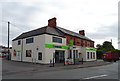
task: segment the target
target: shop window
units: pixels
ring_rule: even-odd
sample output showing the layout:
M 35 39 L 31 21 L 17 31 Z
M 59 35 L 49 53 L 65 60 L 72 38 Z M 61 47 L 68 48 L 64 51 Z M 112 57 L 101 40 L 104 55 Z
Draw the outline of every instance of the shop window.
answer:
M 32 51 L 33 50 L 26 50 L 26 57 L 31 57 Z
M 78 58 L 78 50 L 76 50 L 76 58 Z
M 91 60 L 92 58 L 92 51 L 91 53 Z
M 72 58 L 72 51 L 70 49 L 69 58 Z
M 22 44 L 21 43 L 20 39 L 19 41 L 18 39 L 18 45 Z
M 34 41 L 34 39 L 33 38 L 30 38 L 26 39 L 26 44 L 31 43 L 35 42 Z
M 60 43 L 62 43 L 62 38 L 53 37 L 53 42 Z
M 93 52 L 93 59 L 95 59 L 95 52 Z
M 38 55 L 38 60 L 42 60 L 42 52 L 39 52 Z
M 87 59 L 89 59 L 89 52 L 87 52 Z

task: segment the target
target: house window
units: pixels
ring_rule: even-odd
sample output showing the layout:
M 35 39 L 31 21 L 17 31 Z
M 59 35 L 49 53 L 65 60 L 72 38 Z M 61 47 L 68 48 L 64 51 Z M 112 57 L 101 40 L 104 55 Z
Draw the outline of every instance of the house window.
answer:
M 73 39 L 73 44 L 76 45 L 76 41 L 77 40 Z
M 91 60 L 92 58 L 92 51 L 91 53 Z
M 93 47 L 93 42 L 90 42 L 90 47 Z
M 81 42 L 81 46 L 84 46 L 84 43 L 82 39 Z
M 87 59 L 89 59 L 89 52 L 87 52 Z
M 62 43 L 62 38 L 53 37 L 53 42 L 60 43 Z
M 18 42 L 18 45 L 22 44 L 21 43 L 20 39 Z
M 85 41 L 85 45 L 87 48 L 87 41 Z
M 38 55 L 38 60 L 42 60 L 42 52 L 39 52 Z
M 26 39 L 26 44 L 31 43 L 33 43 L 34 39 L 33 41 L 33 38 L 30 38 Z
M 26 57 L 31 57 L 32 51 L 33 50 L 26 50 Z

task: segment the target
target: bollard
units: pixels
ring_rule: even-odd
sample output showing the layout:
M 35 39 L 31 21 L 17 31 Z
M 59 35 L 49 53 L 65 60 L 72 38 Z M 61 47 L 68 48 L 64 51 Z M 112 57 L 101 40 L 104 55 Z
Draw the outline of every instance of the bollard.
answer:
M 54 66 L 54 57 L 53 59 L 53 68 Z
M 82 65 L 83 63 L 83 57 L 82 59 Z
M 65 57 L 64 59 L 64 67 L 65 65 Z
M 50 59 L 50 67 L 53 67 L 52 59 Z

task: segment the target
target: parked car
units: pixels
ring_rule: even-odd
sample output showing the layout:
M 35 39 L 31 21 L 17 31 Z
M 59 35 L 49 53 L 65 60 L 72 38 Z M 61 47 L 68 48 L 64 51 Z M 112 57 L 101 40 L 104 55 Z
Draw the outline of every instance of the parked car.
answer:
M 0 57 L 3 58 L 7 57 L 7 55 L 5 54 L 0 54 Z
M 104 61 L 108 61 L 113 62 L 111 61 L 117 62 L 115 61 L 119 60 L 119 55 L 117 51 L 109 51 L 104 54 L 103 55 L 103 59 Z

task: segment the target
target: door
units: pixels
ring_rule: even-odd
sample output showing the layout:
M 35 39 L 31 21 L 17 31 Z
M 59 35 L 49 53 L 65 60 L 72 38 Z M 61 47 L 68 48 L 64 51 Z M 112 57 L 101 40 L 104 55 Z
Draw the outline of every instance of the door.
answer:
M 63 63 L 64 61 L 64 51 L 58 50 L 56 50 L 55 53 L 55 63 Z
M 55 52 L 55 63 L 59 63 L 59 52 Z

